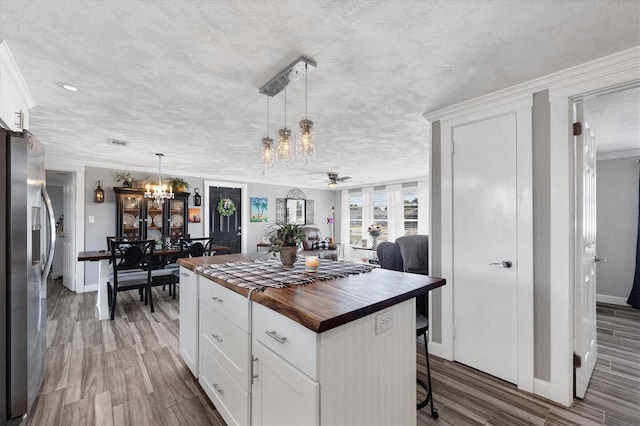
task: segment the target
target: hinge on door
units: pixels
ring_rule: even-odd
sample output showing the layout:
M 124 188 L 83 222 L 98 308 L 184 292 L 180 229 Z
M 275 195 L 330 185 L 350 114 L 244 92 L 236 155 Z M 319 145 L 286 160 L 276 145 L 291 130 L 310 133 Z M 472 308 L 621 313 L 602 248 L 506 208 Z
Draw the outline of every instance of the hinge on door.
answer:
M 15 116 L 14 125 L 18 127 L 19 129 L 23 129 L 24 127 L 24 114 L 22 110 L 15 112 Z
M 456 329 L 454 326 L 452 329 L 452 339 L 455 339 L 456 335 Z
M 453 155 L 455 151 L 455 145 L 453 141 L 451 143 L 451 155 Z
M 574 136 L 578 136 L 582 134 L 582 126 L 581 122 L 575 122 L 577 123 L 573 123 L 573 134 Z
M 580 368 L 582 363 L 582 359 L 581 356 L 580 356 L 574 352 L 573 357 L 573 367 L 576 368 Z

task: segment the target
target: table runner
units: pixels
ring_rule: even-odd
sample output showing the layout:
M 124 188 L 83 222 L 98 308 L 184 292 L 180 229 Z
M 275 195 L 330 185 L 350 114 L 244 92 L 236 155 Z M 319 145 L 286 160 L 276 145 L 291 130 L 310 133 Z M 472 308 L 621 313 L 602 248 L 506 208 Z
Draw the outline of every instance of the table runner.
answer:
M 369 272 L 376 267 L 370 265 L 339 262 L 325 259 L 320 259 L 318 271 L 314 273 L 305 273 L 304 256 L 300 256 L 293 268 L 283 268 L 281 262 L 276 259 L 260 259 L 252 261 L 229 262 L 222 264 L 198 265 L 195 270 L 209 276 L 220 279 L 237 286 L 257 291 L 264 291 L 267 287 L 284 288 L 294 285 L 305 285 L 313 282 L 345 277 L 349 275 Z

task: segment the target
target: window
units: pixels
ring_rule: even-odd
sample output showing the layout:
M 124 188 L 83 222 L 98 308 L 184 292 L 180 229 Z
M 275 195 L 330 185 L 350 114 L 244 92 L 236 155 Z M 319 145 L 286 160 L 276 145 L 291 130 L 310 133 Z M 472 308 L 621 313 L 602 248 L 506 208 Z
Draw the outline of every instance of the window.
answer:
M 361 244 L 362 236 L 362 232 L 363 194 L 349 194 L 349 201 L 350 209 L 349 216 L 349 236 L 350 244 L 359 245 Z
M 403 210 L 404 228 L 404 235 L 414 235 L 418 234 L 418 196 L 417 189 L 411 189 L 409 190 L 405 190 L 403 194 L 404 202 Z
M 388 241 L 389 233 L 389 218 L 388 211 L 387 192 L 375 192 L 374 195 L 373 220 L 373 224 L 378 226 L 382 229 L 379 238 L 378 236 L 378 241 Z

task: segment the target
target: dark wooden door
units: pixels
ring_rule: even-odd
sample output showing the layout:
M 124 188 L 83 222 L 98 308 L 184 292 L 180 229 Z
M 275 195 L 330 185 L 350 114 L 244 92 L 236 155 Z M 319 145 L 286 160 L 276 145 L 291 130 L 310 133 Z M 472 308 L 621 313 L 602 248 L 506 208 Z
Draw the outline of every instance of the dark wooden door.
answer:
M 216 244 L 230 247 L 230 253 L 241 253 L 241 237 L 242 233 L 241 222 L 241 188 L 210 187 L 209 199 L 210 199 L 209 215 L 210 219 L 209 228 L 210 236 L 212 236 L 214 244 Z M 230 199 L 235 206 L 236 212 L 229 216 L 224 216 L 218 212 L 217 206 L 222 199 Z

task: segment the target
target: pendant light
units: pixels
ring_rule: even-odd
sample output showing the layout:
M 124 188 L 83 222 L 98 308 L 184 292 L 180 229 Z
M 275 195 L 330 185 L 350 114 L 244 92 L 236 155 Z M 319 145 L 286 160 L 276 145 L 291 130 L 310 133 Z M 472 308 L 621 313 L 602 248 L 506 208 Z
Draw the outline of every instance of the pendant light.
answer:
M 307 80 L 308 68 L 308 64 L 305 62 L 305 114 L 303 119 L 299 123 L 299 132 L 297 138 L 297 152 L 300 157 L 304 159 L 307 164 L 309 159 L 315 155 L 314 126 L 314 122 L 308 119 L 307 115 L 308 97 L 307 90 L 308 92 Z
M 269 136 L 269 96 L 266 96 L 267 100 L 267 136 L 262 139 L 261 161 L 265 170 L 271 168 L 275 161 L 275 155 L 273 145 L 273 140 Z
M 281 164 L 285 166 L 288 166 L 292 164 L 294 160 L 294 152 L 291 140 L 291 130 L 286 127 L 286 85 L 284 91 L 284 127 L 279 130 L 279 138 L 277 152 L 278 158 Z

